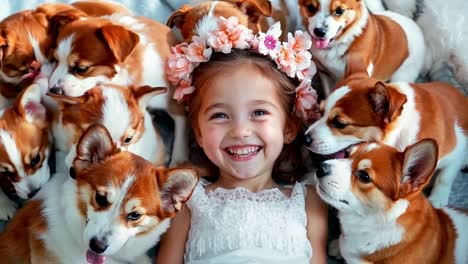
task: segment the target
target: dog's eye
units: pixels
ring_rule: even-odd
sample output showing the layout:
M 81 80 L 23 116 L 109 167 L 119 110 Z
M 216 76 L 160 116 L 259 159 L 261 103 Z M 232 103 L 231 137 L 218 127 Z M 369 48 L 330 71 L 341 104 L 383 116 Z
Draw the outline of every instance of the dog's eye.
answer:
M 9 179 L 12 180 L 14 179 L 16 175 L 14 175 L 16 174 L 8 170 L 4 170 L 6 171 L 1 171 L 0 174 L 1 177 L 4 177 Z
M 30 166 L 33 168 L 37 166 L 39 163 L 41 159 L 41 157 L 39 153 L 38 154 L 33 157 L 35 158 L 32 158 L 30 162 Z
M 309 13 L 313 14 L 317 11 L 317 7 L 313 5 L 307 5 L 306 7 Z
M 72 67 L 72 72 L 78 74 L 82 74 L 86 72 L 89 68 L 88 66 L 86 66 L 76 65 Z
M 332 121 L 332 125 L 336 128 L 341 129 L 345 128 L 347 125 L 346 123 L 337 117 L 335 117 Z
M 135 221 L 139 219 L 141 219 L 139 218 L 143 215 L 140 212 L 136 211 L 132 212 L 127 215 L 127 220 L 130 221 Z
M 346 10 L 345 9 L 341 7 L 337 7 L 334 13 L 334 15 L 339 17 L 340 16 L 344 14 Z
M 132 141 L 133 137 L 134 136 L 129 136 L 124 139 L 124 144 L 128 144 Z
M 101 207 L 107 207 L 108 203 L 109 204 L 105 195 L 102 195 L 98 192 L 96 192 L 95 199 L 97 204 Z
M 361 180 L 361 182 L 366 184 L 372 182 L 372 180 L 368 173 L 367 172 L 363 170 L 359 170 L 354 173 L 360 182 Z

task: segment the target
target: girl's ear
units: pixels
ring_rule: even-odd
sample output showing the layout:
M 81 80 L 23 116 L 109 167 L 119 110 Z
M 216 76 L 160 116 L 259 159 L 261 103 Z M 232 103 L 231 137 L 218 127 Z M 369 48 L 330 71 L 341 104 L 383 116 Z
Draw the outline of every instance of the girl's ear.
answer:
M 199 127 L 197 126 L 196 125 L 193 129 L 193 132 L 197 142 L 200 147 L 203 148 L 202 139 L 202 138 Z
M 290 144 L 296 137 L 300 127 L 300 123 L 297 118 L 293 118 L 291 122 L 286 122 L 284 130 L 284 143 L 286 144 Z

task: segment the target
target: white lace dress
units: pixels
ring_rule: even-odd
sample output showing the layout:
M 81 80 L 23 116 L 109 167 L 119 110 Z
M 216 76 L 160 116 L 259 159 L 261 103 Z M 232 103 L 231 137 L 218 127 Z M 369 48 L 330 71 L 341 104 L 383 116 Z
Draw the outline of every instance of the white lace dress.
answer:
M 206 193 L 205 186 L 210 184 L 203 179 L 195 189 L 188 203 L 191 213 L 191 226 L 185 252 L 185 264 L 205 264 L 220 263 L 224 264 L 239 263 L 264 263 L 273 264 L 278 263 L 287 264 L 309 263 L 312 256 L 312 249 L 306 233 L 307 220 L 305 210 L 305 189 L 301 184 L 296 183 L 289 198 L 283 192 L 276 188 L 253 193 L 244 188 L 238 188 L 231 190 L 219 188 Z

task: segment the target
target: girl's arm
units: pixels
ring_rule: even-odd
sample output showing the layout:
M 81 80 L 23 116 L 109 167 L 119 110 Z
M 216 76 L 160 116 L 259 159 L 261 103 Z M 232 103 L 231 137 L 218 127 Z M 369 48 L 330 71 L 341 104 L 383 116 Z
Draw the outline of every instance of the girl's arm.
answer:
M 171 224 L 168 230 L 161 239 L 158 253 L 156 263 L 161 264 L 184 264 L 184 259 L 185 245 L 188 238 L 188 233 L 190 229 L 191 217 L 190 210 L 185 204 L 182 208 L 171 221 Z
M 320 198 L 317 194 L 315 189 L 312 185 L 311 187 L 307 187 L 306 204 L 307 226 L 307 236 L 311 244 L 313 251 L 313 256 L 310 262 L 312 264 L 322 264 L 326 263 L 327 258 L 326 249 L 328 229 L 328 210 L 326 205 Z

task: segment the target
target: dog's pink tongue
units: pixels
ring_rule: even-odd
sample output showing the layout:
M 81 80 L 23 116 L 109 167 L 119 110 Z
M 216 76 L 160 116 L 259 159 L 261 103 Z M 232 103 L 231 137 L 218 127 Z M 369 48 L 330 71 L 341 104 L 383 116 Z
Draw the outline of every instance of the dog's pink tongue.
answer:
M 338 153 L 333 154 L 334 159 L 341 159 L 345 158 L 345 151 L 341 150 L 343 151 L 336 152 Z
M 328 39 L 313 38 L 314 45 L 318 48 L 321 49 L 327 48 L 330 42 L 330 40 Z
M 97 253 L 90 251 L 92 250 L 87 250 L 86 255 L 87 262 L 90 264 L 103 264 L 105 261 L 105 256 L 97 254 Z

